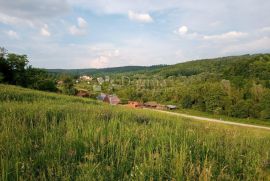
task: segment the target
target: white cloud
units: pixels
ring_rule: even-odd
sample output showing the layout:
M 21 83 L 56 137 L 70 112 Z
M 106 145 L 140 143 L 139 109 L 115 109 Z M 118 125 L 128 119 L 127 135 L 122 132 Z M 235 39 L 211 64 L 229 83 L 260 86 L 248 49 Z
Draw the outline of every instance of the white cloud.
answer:
M 105 50 L 99 50 L 99 48 L 95 47 L 94 48 L 98 55 L 98 57 L 92 60 L 91 59 L 90 65 L 91 67 L 96 68 L 104 68 L 109 66 L 113 63 L 111 61 L 115 60 L 115 58 L 120 56 L 120 52 L 119 49 Z
M 243 32 L 231 31 L 232 32 L 223 33 L 225 34 L 213 35 L 204 35 L 203 38 L 205 40 L 232 40 L 245 37 L 249 34 Z
M 241 51 L 248 53 L 255 49 L 259 52 L 264 52 L 269 45 L 269 18 L 269 10 L 270 0 L 262 0 L 261 4 L 254 0 L 243 1 L 245 0 L 227 1 L 203 0 L 194 1 L 186 0 L 171 0 L 170 2 L 162 0 L 49 0 L 42 1 L 29 0 L 0 0 L 0 31 L 6 36 L 0 36 L 0 42 L 10 50 L 16 52 L 26 52 L 35 66 L 57 68 L 82 68 L 90 66 L 90 60 L 97 60 L 94 62 L 108 62 L 107 65 L 98 64 L 99 68 L 103 66 L 138 65 L 147 65 L 165 63 L 175 63 L 181 60 L 210 57 L 221 56 L 223 50 L 228 52 Z M 91 14 L 91 26 L 96 38 L 92 40 L 86 40 L 67 37 L 66 33 L 76 35 L 86 35 L 90 26 L 87 21 L 85 13 Z M 134 21 L 147 22 L 155 21 L 155 28 L 140 26 L 133 27 L 129 21 L 130 16 Z M 15 30 L 19 38 L 24 37 L 29 41 L 18 41 L 8 36 L 8 29 Z M 114 46 L 103 46 L 98 50 L 90 50 L 85 45 L 108 44 L 113 42 Z M 46 36 L 53 36 L 50 41 L 40 36 L 35 36 L 38 31 Z M 132 39 L 136 42 L 140 39 L 139 43 L 124 42 Z M 170 36 L 172 29 L 178 37 Z M 67 42 L 79 44 L 71 47 Z M 69 20 L 75 15 L 74 23 Z M 44 29 L 43 24 L 47 24 L 50 26 Z M 179 29 L 186 24 L 186 29 Z M 57 50 L 57 57 L 54 55 Z M 182 51 L 177 52 L 178 48 Z
M 0 23 L 6 24 L 8 25 L 19 26 L 19 27 L 27 25 L 31 27 L 35 26 L 32 24 L 35 24 L 31 21 L 26 19 L 24 19 L 17 17 L 11 16 L 1 13 L 0 14 Z
M 19 20 L 17 18 L 6 15 L 7 14 L 0 13 L 0 22 L 5 24 L 9 24 L 10 25 L 19 23 Z
M 181 36 L 182 37 L 184 37 L 188 39 L 198 39 L 202 36 L 195 32 L 190 32 L 187 26 L 182 26 L 177 29 L 179 30 L 175 30 L 174 33 Z
M 132 11 L 129 11 L 128 14 L 129 19 L 132 20 L 144 23 L 148 23 L 153 22 L 153 21 L 152 17 L 148 14 L 144 13 L 136 13 Z
M 104 68 L 108 66 L 109 65 L 109 61 L 108 57 L 102 56 L 99 57 L 93 60 L 91 60 L 90 65 L 92 68 Z
M 200 34 L 196 32 L 190 32 L 187 26 L 181 26 L 178 30 L 173 32 L 181 36 L 190 39 L 205 40 L 214 41 L 218 41 L 235 40 L 237 39 L 246 37 L 249 34 L 244 32 L 231 31 L 226 33 L 213 35 L 208 35 Z
M 188 28 L 185 26 L 181 26 L 178 30 L 178 31 L 180 35 L 184 35 L 188 32 Z
M 265 27 L 260 30 L 262 32 L 270 32 L 270 27 Z
M 44 1 L 28 0 L 11 0 L 13 1 L 0 0 L 0 12 L 7 15 L 11 17 L 15 17 L 21 19 L 25 19 L 32 20 L 36 19 L 37 20 L 50 18 L 51 17 L 60 16 L 68 12 L 69 12 L 70 8 L 69 5 L 66 0 L 48 0 Z
M 222 24 L 221 21 L 214 21 L 210 23 L 210 26 L 213 27 L 217 27 L 221 25 Z
M 51 34 L 48 28 L 48 25 L 46 24 L 44 24 L 40 31 L 40 33 L 42 36 L 46 36 L 47 37 L 51 36 Z
M 74 25 L 69 28 L 69 30 L 70 34 L 75 35 L 85 35 L 87 31 L 86 32 L 88 24 L 86 20 L 81 17 L 78 17 L 77 20 L 77 25 Z
M 167 8 L 173 8 L 180 7 L 176 4 L 183 4 L 183 2 L 180 3 L 174 0 L 169 3 L 167 1 L 161 0 L 135 0 L 137 1 L 131 0 L 124 0 L 126 1 L 120 0 L 109 0 L 111 1 L 105 0 L 98 0 L 94 1 L 84 0 L 68 0 L 72 5 L 86 8 L 98 13 L 115 14 L 126 14 L 127 10 L 132 10 L 136 12 L 147 12 L 166 9 Z M 186 1 L 188 0 L 183 0 Z
M 43 36 L 47 36 L 48 38 L 51 34 L 48 28 L 48 25 L 46 24 L 45 23 L 41 29 L 40 30 L 40 34 Z
M 262 38 L 247 42 L 243 43 L 236 44 L 223 49 L 223 53 L 229 54 L 234 53 L 254 53 L 269 52 L 270 48 L 270 38 L 268 37 L 262 37 Z
M 78 23 L 78 27 L 82 28 L 86 28 L 88 24 L 82 17 L 78 17 L 77 19 Z
M 71 26 L 69 29 L 70 34 L 75 35 L 84 35 L 85 34 L 85 30 L 79 28 L 75 26 Z
M 6 32 L 9 37 L 14 39 L 18 39 L 19 37 L 17 33 L 18 32 L 12 31 L 14 30 L 10 30 Z

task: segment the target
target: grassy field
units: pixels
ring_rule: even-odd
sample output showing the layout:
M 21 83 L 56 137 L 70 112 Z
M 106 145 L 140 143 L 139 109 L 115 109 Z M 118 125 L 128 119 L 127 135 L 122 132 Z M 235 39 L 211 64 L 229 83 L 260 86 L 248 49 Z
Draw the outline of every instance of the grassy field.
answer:
M 251 124 L 255 125 L 264 126 L 270 127 L 270 121 L 268 120 L 263 120 L 251 118 L 239 118 L 231 117 L 223 115 L 216 115 L 208 113 L 195 110 L 191 109 L 177 109 L 179 110 L 172 111 L 170 112 L 174 112 L 181 113 L 191 115 L 204 117 L 208 118 L 219 119 L 225 121 L 241 123 L 247 124 Z
M 159 113 L 143 110 L 136 110 L 120 107 L 112 107 L 91 100 L 36 91 L 20 88 L 14 86 L 0 85 L 0 180 L 128 180 L 270 180 L 270 132 L 260 130 L 209 123 L 199 122 Z

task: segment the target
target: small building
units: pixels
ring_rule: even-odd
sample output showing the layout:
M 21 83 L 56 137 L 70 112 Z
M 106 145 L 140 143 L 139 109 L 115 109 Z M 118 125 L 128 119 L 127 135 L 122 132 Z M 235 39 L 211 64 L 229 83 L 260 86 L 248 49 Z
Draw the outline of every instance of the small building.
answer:
M 92 81 L 94 79 L 92 77 L 85 75 L 81 76 L 80 75 L 80 80 L 87 81 Z
M 105 82 L 104 81 L 103 77 L 98 77 L 97 80 L 100 85 L 101 85 Z
M 106 96 L 103 101 L 108 103 L 112 105 L 118 105 L 120 103 L 120 99 L 115 95 L 106 95 Z
M 108 94 L 100 93 L 101 94 L 97 96 L 97 99 L 101 101 L 105 101 L 104 100 L 107 95 Z
M 156 109 L 161 110 L 166 110 L 168 108 L 164 105 L 160 104 L 158 104 L 156 108 Z
M 158 105 L 158 103 L 153 101 L 149 102 L 144 103 L 144 106 L 148 108 L 156 108 Z
M 76 96 L 83 97 L 89 97 L 90 96 L 88 92 L 89 91 L 83 90 L 78 90 L 77 94 L 76 95 Z
M 57 85 L 59 86 L 63 85 L 64 82 L 62 80 L 58 80 L 60 81 L 57 81 Z
M 128 101 L 128 107 L 135 108 L 141 108 L 143 105 L 144 104 L 134 101 Z
M 173 105 L 167 105 L 166 107 L 168 108 L 166 109 L 173 110 L 177 109 L 177 106 Z

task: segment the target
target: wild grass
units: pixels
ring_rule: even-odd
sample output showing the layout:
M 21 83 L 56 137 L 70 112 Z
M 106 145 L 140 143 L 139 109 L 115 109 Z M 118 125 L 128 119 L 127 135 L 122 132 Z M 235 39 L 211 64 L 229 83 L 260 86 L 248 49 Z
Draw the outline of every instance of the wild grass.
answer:
M 191 109 L 178 109 L 171 112 L 176 112 L 186 114 L 197 116 L 200 116 L 208 118 L 218 119 L 226 121 L 241 123 L 247 124 L 251 124 L 255 125 L 264 126 L 270 127 L 270 122 L 269 120 L 265 120 L 253 118 L 241 118 L 231 117 L 223 115 L 211 114 L 212 113 L 203 112 Z
M 121 107 L 111 107 L 107 105 L 99 104 L 92 100 L 46 93 L 19 88 L 12 86 L 0 85 L 0 180 L 128 180 L 269 180 L 270 158 L 270 132 L 261 130 L 208 123 L 198 122 L 160 113 L 149 112 L 144 110 L 134 110 Z

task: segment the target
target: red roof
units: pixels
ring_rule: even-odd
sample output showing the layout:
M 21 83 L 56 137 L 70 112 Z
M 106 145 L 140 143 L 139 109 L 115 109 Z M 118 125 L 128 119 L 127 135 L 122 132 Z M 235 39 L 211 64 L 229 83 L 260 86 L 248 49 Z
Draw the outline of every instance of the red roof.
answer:
M 107 95 L 104 100 L 104 102 L 107 102 L 111 104 L 112 105 L 116 105 L 120 103 L 120 99 L 115 95 Z

